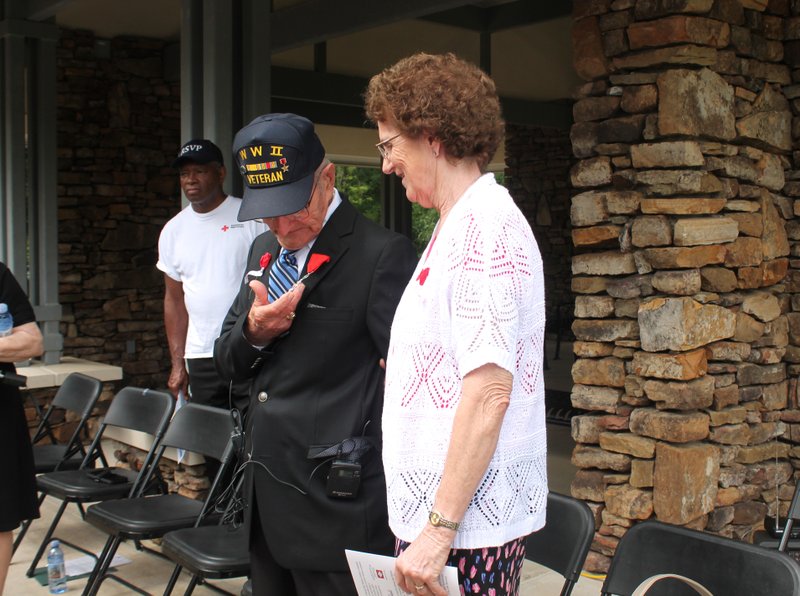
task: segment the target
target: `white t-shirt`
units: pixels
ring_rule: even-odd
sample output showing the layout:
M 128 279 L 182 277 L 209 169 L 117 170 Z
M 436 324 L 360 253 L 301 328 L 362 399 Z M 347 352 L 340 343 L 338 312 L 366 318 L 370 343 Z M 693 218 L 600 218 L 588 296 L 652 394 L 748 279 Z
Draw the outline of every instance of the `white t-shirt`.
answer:
M 387 484 L 389 524 L 396 537 L 411 543 L 426 525 L 442 476 L 464 376 L 487 363 L 494 363 L 513 374 L 513 387 L 495 453 L 467 509 L 454 542 L 454 548 L 496 547 L 544 526 L 547 494 L 543 351 L 545 316 L 542 260 L 529 225 L 505 189 L 496 183 L 491 173 L 478 178 L 453 207 L 444 225 L 436 231 L 401 299 L 393 321 L 387 363 L 383 425 L 383 458 Z
M 268 228 L 260 221 L 237 222 L 237 216 L 241 202 L 239 198 L 228 196 L 223 203 L 209 213 L 198 213 L 189 205 L 164 225 L 159 240 L 159 257 L 157 268 L 176 281 L 182 283 L 185 303 L 189 318 L 185 349 L 185 358 L 204 358 L 213 356 L 213 345 L 220 332 L 223 321 L 239 289 L 245 270 L 248 252 L 253 240 Z

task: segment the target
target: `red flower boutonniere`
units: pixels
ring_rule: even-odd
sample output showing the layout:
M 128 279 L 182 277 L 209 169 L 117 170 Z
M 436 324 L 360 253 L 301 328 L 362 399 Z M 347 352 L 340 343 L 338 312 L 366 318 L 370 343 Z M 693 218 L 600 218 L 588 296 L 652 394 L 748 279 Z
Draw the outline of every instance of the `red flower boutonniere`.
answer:
M 330 256 L 318 253 L 314 253 L 309 256 L 306 274 L 301 277 L 296 283 L 300 283 L 306 279 L 312 274 L 316 272 L 321 266 L 330 261 Z
M 313 273 L 319 269 L 322 265 L 330 261 L 330 257 L 327 255 L 316 253 L 310 255 L 307 269 L 307 273 L 309 274 Z
M 420 285 L 424 285 L 425 282 L 428 276 L 430 269 L 429 267 L 425 267 L 420 273 L 417 278 L 417 281 L 418 279 Z
M 248 284 L 251 277 L 254 279 L 262 277 L 271 260 L 271 255 L 269 252 L 265 252 L 260 258 L 259 262 L 260 270 L 254 270 L 248 271 L 245 275 L 243 284 Z

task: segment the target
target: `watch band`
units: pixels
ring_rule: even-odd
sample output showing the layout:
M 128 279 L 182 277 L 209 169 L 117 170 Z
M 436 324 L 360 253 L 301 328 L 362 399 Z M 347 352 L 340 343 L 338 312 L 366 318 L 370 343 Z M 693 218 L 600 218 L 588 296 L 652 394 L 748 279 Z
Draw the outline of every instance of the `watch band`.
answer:
M 452 530 L 457 531 L 461 523 L 451 521 L 444 518 L 442 516 L 438 511 L 432 510 L 429 514 L 429 521 L 433 527 L 444 527 Z

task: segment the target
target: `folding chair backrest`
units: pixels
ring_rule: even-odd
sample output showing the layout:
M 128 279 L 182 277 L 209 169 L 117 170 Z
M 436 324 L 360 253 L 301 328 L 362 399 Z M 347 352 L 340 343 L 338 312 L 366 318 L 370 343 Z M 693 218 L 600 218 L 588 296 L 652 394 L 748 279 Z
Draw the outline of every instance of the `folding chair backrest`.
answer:
M 180 408 L 175 414 L 162 442 L 163 447 L 172 447 L 204 455 L 221 461 L 228 447 L 231 433 L 235 427 L 229 410 L 203 405 L 189 403 Z
M 49 423 L 49 418 L 56 407 L 73 412 L 79 417 L 80 421 L 68 443 L 70 445 L 77 439 L 85 424 L 91 414 L 102 391 L 102 382 L 95 378 L 79 373 L 71 373 L 65 379 L 57 391 L 48 409 L 45 413 L 34 435 L 34 444 L 49 435 L 53 443 L 55 442 Z
M 80 467 L 87 467 L 102 453 L 100 443 L 107 427 L 112 426 L 147 433 L 153 437 L 153 442 L 145 457 L 130 494 L 137 494 L 144 487 L 143 478 L 150 478 L 149 469 L 153 462 L 174 410 L 175 400 L 169 393 L 133 387 L 125 387 L 116 394 L 110 403 L 109 407 Z
M 573 586 L 578 580 L 594 534 L 595 527 L 594 516 L 586 503 L 572 497 L 553 492 L 549 492 L 547 502 L 546 525 L 526 539 L 526 558 L 557 572 L 566 578 L 561 594 L 565 596 L 571 593 Z
M 155 436 L 162 436 L 169 423 L 173 413 L 175 400 L 169 393 L 134 387 L 125 387 L 115 395 L 103 420 L 103 424 L 143 432 Z
M 223 479 L 233 459 L 233 443 L 231 435 L 234 429 L 234 423 L 230 411 L 209 406 L 190 403 L 183 406 L 176 412 L 171 421 L 148 473 L 139 484 L 140 490 L 147 486 L 166 448 L 171 447 L 199 454 L 219 460 L 221 464 L 213 479 L 201 511 L 196 520 L 198 526 L 217 497 Z
M 618 545 L 602 589 L 602 594 L 627 596 L 646 579 L 656 574 L 671 573 L 681 575 L 697 581 L 715 595 L 739 594 L 753 596 L 800 595 L 800 566 L 786 554 L 708 533 L 654 521 L 647 521 L 636 525 L 627 531 Z M 696 596 L 696 591 L 677 580 L 667 579 L 648 589 L 647 596 Z
M 95 378 L 79 373 L 71 373 L 64 380 L 54 396 L 52 403 L 55 406 L 70 410 L 79 414 L 84 415 L 91 412 L 94 404 L 102 391 L 102 382 Z

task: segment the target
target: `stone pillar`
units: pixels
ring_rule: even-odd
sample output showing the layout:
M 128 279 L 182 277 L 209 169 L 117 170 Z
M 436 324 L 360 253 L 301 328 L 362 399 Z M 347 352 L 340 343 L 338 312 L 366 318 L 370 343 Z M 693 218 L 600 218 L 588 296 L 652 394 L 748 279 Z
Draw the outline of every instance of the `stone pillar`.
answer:
M 158 236 L 164 224 L 180 209 L 178 177 L 170 165 L 180 144 L 180 103 L 179 84 L 165 80 L 162 64 L 166 42 L 132 37 L 101 40 L 89 32 L 62 29 L 58 52 L 58 196 L 59 298 L 64 307 L 62 322 L 66 355 L 122 366 L 126 384 L 142 387 L 164 387 L 169 373 L 169 360 L 163 320 L 163 274 L 156 268 Z
M 789 2 L 758 0 L 578 0 L 573 4 L 575 69 L 588 82 L 579 89 L 571 136 L 577 163 L 571 170 L 574 255 L 572 288 L 575 294 L 573 405 L 589 412 L 573 419 L 574 462 L 580 469 L 571 488 L 574 495 L 590 502 L 599 526 L 587 568 L 604 572 L 620 538 L 632 523 L 651 517 L 746 540 L 775 505 L 776 488 L 782 498 L 791 494 L 792 468 L 785 416 L 788 412 L 787 354 L 791 300 L 784 279 L 789 265 L 786 220 L 793 217 L 793 203 L 784 193 L 787 171 L 792 169 L 792 127 L 790 105 L 792 73 L 784 62 L 783 28 L 789 23 Z

